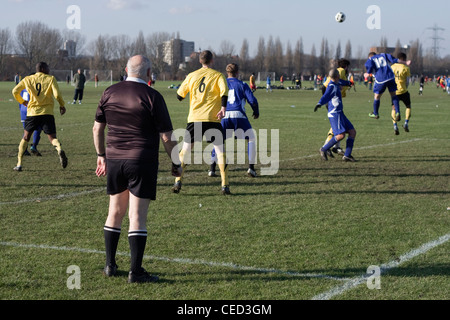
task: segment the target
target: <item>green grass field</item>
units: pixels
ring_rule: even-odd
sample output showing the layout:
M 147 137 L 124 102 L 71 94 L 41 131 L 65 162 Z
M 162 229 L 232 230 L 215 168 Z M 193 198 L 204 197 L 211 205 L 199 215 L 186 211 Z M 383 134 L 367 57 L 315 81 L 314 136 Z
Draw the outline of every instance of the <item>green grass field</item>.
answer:
M 422 97 L 418 95 L 418 85 L 410 88 L 413 108 L 409 134 L 401 130 L 395 137 L 390 118 L 390 102 L 386 93 L 382 99 L 379 121 L 367 117 L 372 110 L 373 95 L 366 87 L 358 86 L 344 98 L 344 112 L 358 130 L 353 155 L 359 162 L 347 163 L 337 157 L 326 162 L 321 160 L 318 151 L 325 139 L 329 128 L 325 107 L 314 114 L 313 109 L 320 96 L 320 90 L 274 90 L 271 95 L 264 90 L 256 91 L 261 113 L 260 119 L 251 120 L 254 129 L 279 129 L 279 169 L 277 174 L 250 178 L 246 176 L 246 165 L 230 165 L 231 196 L 220 195 L 220 178 L 208 178 L 208 164 L 188 166 L 181 194 L 171 194 L 170 161 L 161 147 L 157 201 L 151 203 L 148 226 L 149 234 L 144 267 L 161 278 L 159 284 L 131 285 L 126 282 L 129 264 L 126 220 L 122 228 L 118 261 L 120 276 L 112 279 L 102 277 L 104 262 L 103 226 L 106 219 L 108 200 L 105 190 L 106 180 L 95 176 L 96 156 L 92 139 L 92 129 L 96 107 L 105 85 L 96 89 L 90 84 L 86 89 L 83 105 L 68 105 L 66 116 L 56 115 L 57 134 L 69 159 L 69 166 L 62 170 L 56 153 L 44 134 L 39 147 L 42 157 L 24 157 L 23 172 L 12 171 L 16 163 L 17 149 L 23 131 L 17 103 L 11 99 L 12 83 L 0 83 L 0 299 L 5 300 L 107 300 L 111 299 L 138 300 L 301 300 L 318 299 L 363 300 L 449 300 L 450 293 L 450 96 L 428 84 Z M 184 129 L 188 110 L 188 101 L 177 102 L 175 90 L 167 88 L 176 82 L 157 82 L 155 88 L 163 94 L 170 111 L 174 127 Z M 380 288 L 370 289 L 366 278 L 368 266 L 381 267 Z M 79 267 L 81 289 L 69 289 L 67 284 L 73 274 L 66 271 L 70 265 Z M 66 102 L 72 101 L 73 87 L 60 83 Z

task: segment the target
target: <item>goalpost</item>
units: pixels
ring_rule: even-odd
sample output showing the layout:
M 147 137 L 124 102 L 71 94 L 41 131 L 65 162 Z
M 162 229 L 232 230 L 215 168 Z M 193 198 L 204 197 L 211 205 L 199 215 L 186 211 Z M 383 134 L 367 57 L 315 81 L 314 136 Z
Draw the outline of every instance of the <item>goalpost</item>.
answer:
M 86 78 L 86 84 L 94 86 L 109 86 L 113 84 L 113 70 L 92 70 L 84 69 L 82 71 Z M 68 84 L 74 85 L 73 80 L 74 76 L 77 72 L 77 70 L 73 71 L 74 70 L 51 70 L 50 74 L 54 76 L 58 82 L 65 82 Z M 95 79 L 97 74 L 98 83 L 96 83 Z
M 108 86 L 113 84 L 113 71 L 111 70 L 84 70 L 84 74 L 86 77 L 86 84 L 91 83 L 95 86 Z M 95 80 L 97 79 L 98 81 Z
M 71 83 L 73 78 L 73 71 L 71 70 L 50 70 L 50 75 L 52 75 L 56 78 L 57 82 L 64 82 Z
M 275 72 L 271 72 L 261 71 L 260 73 L 259 71 L 257 77 L 256 82 L 258 85 L 262 83 L 262 84 L 266 84 L 267 78 L 270 74 L 271 82 L 274 83 L 276 79 L 276 77 L 275 79 L 276 74 Z

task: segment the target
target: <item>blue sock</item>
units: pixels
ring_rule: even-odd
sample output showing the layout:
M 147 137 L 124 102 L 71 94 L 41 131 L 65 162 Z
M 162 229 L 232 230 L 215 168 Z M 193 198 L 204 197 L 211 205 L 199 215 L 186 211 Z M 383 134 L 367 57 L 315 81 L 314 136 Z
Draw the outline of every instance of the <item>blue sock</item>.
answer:
M 405 121 L 405 125 L 408 125 L 409 121 L 407 118 Z
M 379 110 L 380 106 L 380 100 L 374 100 L 373 107 L 373 113 L 376 115 L 378 115 Z
M 398 96 L 393 96 L 391 100 L 392 100 L 392 104 L 393 104 L 395 108 L 395 112 L 398 113 L 400 113 L 400 109 L 399 100 Z
M 41 136 L 40 136 L 41 134 L 41 130 L 35 130 L 33 136 L 33 148 L 36 149 L 38 144 L 39 144 Z
M 350 157 L 351 155 L 354 143 L 354 138 L 350 137 L 348 137 L 346 142 L 346 146 L 345 155 L 343 156 Z
M 321 149 L 322 151 L 326 151 L 332 147 L 337 143 L 337 141 L 334 135 Z

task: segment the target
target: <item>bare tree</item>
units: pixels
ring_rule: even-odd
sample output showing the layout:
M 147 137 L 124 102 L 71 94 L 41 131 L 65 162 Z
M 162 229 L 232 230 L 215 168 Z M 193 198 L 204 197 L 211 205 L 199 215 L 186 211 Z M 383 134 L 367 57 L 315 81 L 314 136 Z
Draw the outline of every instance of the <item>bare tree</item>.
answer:
M 275 62 L 276 58 L 275 55 L 276 53 L 275 44 L 272 36 L 269 36 L 269 40 L 267 42 L 265 56 L 264 63 L 264 67 L 265 71 L 272 72 L 274 67 L 276 63 Z
M 382 37 L 380 40 L 380 44 L 379 48 L 380 52 L 376 52 L 379 54 L 380 53 L 384 53 L 386 50 L 388 46 L 388 41 L 386 37 Z
M 257 71 L 263 71 L 264 66 L 264 62 L 266 53 L 265 45 L 265 41 L 263 37 L 260 37 L 258 41 L 257 49 L 257 53 L 254 60 L 255 62 L 255 67 Z
M 335 56 L 335 60 L 337 61 L 341 58 L 342 52 L 340 40 L 338 40 L 338 43 L 336 47 Z
M 91 64 L 90 68 L 97 70 L 103 70 L 108 69 L 109 65 L 109 61 L 113 58 L 112 42 L 110 36 L 106 35 L 105 36 L 99 35 L 96 40 L 92 41 L 90 45 L 90 49 L 93 54 L 93 58 L 91 60 Z
M 400 39 L 397 39 L 395 50 L 394 49 L 393 56 L 395 57 L 399 56 L 398 55 L 402 50 Z
M 249 56 L 249 43 L 247 39 L 244 39 L 241 48 L 239 58 L 240 70 L 241 76 L 246 76 L 246 73 L 250 74 L 250 71 L 248 70 L 250 57 Z
M 63 38 L 58 30 L 49 28 L 48 26 L 40 22 L 25 22 L 18 25 L 16 31 L 16 48 L 17 52 L 24 55 L 26 59 L 28 71 L 32 72 L 36 64 L 40 61 L 45 61 L 52 67 L 58 59 L 57 52 L 62 46 Z
M 235 47 L 233 43 L 227 40 L 222 40 L 220 44 L 220 54 L 226 57 L 231 57 L 234 53 Z
M 164 61 L 163 49 L 162 47 L 164 42 L 170 41 L 172 37 L 169 33 L 165 32 L 157 32 L 152 34 L 151 34 L 146 37 L 147 53 L 149 58 L 152 62 L 152 69 L 157 73 L 163 73 L 167 65 Z
M 147 56 L 147 47 L 145 39 L 142 31 L 140 31 L 133 44 L 133 55 L 142 55 Z
M 319 71 L 323 76 L 328 71 L 329 67 L 330 57 L 330 53 L 328 44 L 328 40 L 326 38 L 322 38 L 320 53 L 319 60 Z
M 345 50 L 344 58 L 347 58 L 345 59 L 350 60 L 352 57 L 352 48 L 350 40 L 348 40 L 346 45 Z
M 301 37 L 297 42 L 295 47 L 294 54 L 294 66 L 295 72 L 300 73 L 301 73 L 305 70 L 303 70 L 304 66 L 304 56 L 303 41 Z
M 286 47 L 285 64 L 286 70 L 288 77 L 291 77 L 293 73 L 293 54 L 290 41 L 288 41 Z
M 11 53 L 10 51 L 12 48 L 11 31 L 7 28 L 5 29 L 0 29 L 0 74 L 3 73 L 4 67 L 4 62 L 6 54 Z

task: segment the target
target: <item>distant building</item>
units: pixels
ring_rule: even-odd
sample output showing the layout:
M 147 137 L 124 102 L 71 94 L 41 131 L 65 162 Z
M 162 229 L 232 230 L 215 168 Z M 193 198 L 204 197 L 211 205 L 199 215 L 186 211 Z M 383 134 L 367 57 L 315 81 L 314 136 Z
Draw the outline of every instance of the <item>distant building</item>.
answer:
M 370 48 L 370 52 L 374 52 L 378 54 L 383 53 L 388 53 L 394 55 L 398 52 L 395 51 L 402 52 L 403 52 L 408 55 L 410 48 L 410 46 L 409 45 L 405 45 L 398 48 L 394 47 L 372 47 Z
M 64 46 L 63 48 L 66 52 L 67 50 L 67 57 L 71 58 L 76 56 L 76 42 L 72 40 L 67 40 L 64 42 Z
M 194 42 L 190 41 L 186 41 L 179 39 L 172 39 L 162 43 L 158 48 L 158 54 L 162 56 L 163 61 L 169 65 L 169 66 L 176 65 L 176 64 L 180 65 L 184 64 L 189 61 L 191 54 L 195 51 L 195 47 Z

